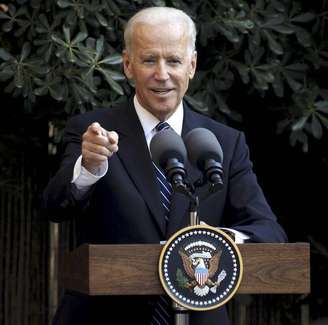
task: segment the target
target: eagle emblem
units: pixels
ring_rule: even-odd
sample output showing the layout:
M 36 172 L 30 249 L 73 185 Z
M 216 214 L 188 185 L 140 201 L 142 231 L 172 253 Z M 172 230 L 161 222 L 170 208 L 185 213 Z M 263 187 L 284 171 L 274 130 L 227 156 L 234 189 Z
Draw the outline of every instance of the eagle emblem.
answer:
M 202 241 L 198 241 L 187 245 L 183 250 L 182 247 L 179 251 L 184 269 L 184 273 L 188 278 L 185 277 L 180 269 L 177 270 L 177 281 L 181 287 L 192 289 L 195 294 L 202 297 L 207 295 L 209 292 L 216 293 L 217 288 L 226 276 L 226 271 L 222 270 L 215 281 L 215 275 L 218 271 L 220 259 L 223 250 L 218 250 L 210 243 Z

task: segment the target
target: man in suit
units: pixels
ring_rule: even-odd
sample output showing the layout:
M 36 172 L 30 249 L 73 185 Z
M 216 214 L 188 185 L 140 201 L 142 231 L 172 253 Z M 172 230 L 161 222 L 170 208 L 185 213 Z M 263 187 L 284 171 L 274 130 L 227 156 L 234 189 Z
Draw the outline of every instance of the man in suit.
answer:
M 149 150 L 149 144 L 159 122 L 166 121 L 174 131 L 183 137 L 189 131 L 198 127 L 207 128 L 214 133 L 221 145 L 224 154 L 223 167 L 223 189 L 200 202 L 199 213 L 201 221 L 216 227 L 227 227 L 241 240 L 252 242 L 284 242 L 287 238 L 266 201 L 253 172 L 248 150 L 243 133 L 219 123 L 192 111 L 183 100 L 189 84 L 195 73 L 197 57 L 195 49 L 196 30 L 191 18 L 181 11 L 173 8 L 157 7 L 142 10 L 130 19 L 125 30 L 125 49 L 123 53 L 123 63 L 126 76 L 135 82 L 135 96 L 128 102 L 109 109 L 100 109 L 74 117 L 68 121 L 64 137 L 65 150 L 61 167 L 45 190 L 44 201 L 50 220 L 60 222 L 69 218 L 75 217 L 78 244 L 86 243 L 103 244 L 157 243 L 168 238 L 175 232 L 188 224 L 188 199 L 181 193 L 172 193 L 168 214 L 162 206 L 159 186 Z M 119 324 L 151 324 L 152 314 L 148 297 L 86 297 L 71 293 L 66 293 L 53 323 L 63 325 L 114 324 L 114 319 L 120 319 Z M 191 312 L 190 325 L 229 324 L 225 308 L 207 312 Z M 197 180 L 201 173 L 187 163 L 186 168 L 191 181 Z

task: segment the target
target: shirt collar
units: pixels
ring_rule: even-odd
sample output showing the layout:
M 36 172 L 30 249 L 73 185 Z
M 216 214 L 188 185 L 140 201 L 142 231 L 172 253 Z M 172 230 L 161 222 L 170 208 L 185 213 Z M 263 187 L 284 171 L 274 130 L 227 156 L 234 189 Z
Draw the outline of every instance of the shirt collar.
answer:
M 148 143 L 153 135 L 155 127 L 160 121 L 140 104 L 135 94 L 134 99 L 134 105 L 139 119 L 144 131 L 144 133 Z M 184 114 L 182 100 L 176 110 L 166 121 L 175 132 L 181 136 L 182 131 L 183 117 Z

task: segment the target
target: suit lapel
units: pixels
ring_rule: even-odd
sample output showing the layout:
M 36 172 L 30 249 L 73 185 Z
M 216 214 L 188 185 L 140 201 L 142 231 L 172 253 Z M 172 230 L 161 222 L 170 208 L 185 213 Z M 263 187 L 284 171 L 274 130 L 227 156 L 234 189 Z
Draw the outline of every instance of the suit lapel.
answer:
M 182 227 L 189 225 L 189 199 L 183 194 L 174 192 L 172 196 L 171 207 L 169 215 L 169 221 L 166 230 L 164 211 L 161 202 L 159 187 L 153 167 L 151 158 L 142 127 L 136 113 L 132 101 L 129 101 L 128 105 L 119 110 L 118 114 L 113 114 L 108 122 L 108 129 L 115 129 L 119 135 L 119 150 L 117 154 L 140 194 L 144 199 L 161 234 L 167 238 Z M 192 129 L 200 126 L 193 112 L 184 104 L 184 117 L 182 133 L 182 137 L 188 133 Z M 185 166 L 189 180 L 192 184 L 201 177 L 201 173 L 186 160 Z
M 132 101 L 129 101 L 129 106 L 121 110 L 120 113 L 115 115 L 116 121 L 111 120 L 111 125 L 115 125 L 115 129 L 119 135 L 119 150 L 117 154 L 122 163 L 125 167 L 127 172 L 134 183 L 141 196 L 143 197 L 162 235 L 165 236 L 165 224 L 164 211 L 161 202 L 160 193 L 156 177 L 154 171 L 143 129 L 135 111 Z

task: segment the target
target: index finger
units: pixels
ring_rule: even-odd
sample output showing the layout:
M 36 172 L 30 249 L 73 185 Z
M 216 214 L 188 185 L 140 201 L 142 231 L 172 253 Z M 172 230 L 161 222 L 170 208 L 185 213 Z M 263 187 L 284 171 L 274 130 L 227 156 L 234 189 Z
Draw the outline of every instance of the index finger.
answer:
M 89 126 L 88 130 L 89 129 L 95 134 L 99 136 L 104 136 L 106 137 L 107 136 L 106 132 L 107 133 L 105 129 L 101 127 L 101 126 L 98 122 L 94 122 Z

